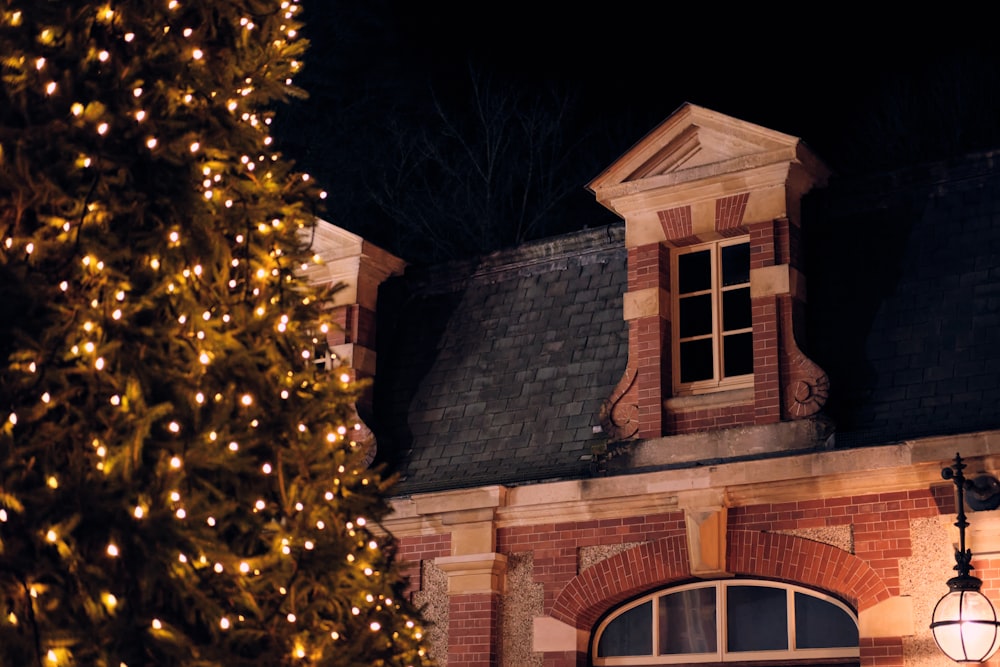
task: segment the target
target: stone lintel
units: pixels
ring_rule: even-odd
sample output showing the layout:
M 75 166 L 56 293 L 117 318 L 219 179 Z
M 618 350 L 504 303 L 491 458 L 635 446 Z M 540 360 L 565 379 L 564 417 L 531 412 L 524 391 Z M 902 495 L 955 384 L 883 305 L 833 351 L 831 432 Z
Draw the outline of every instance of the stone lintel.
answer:
M 586 653 L 588 648 L 589 633 L 569 625 L 563 622 L 548 616 L 535 616 L 533 620 L 533 642 L 532 651 L 537 652 L 573 652 Z
M 439 557 L 434 560 L 435 565 L 448 575 L 448 595 L 456 595 L 490 593 L 502 594 L 504 591 L 507 567 L 507 557 L 501 553 L 485 553 Z
M 859 629 L 860 636 L 866 638 L 889 637 L 903 637 L 915 635 L 912 597 L 906 596 L 897 596 L 882 601 L 861 611 L 858 615 Z M 925 619 L 928 624 L 931 619 Z
M 670 297 L 668 292 L 658 287 L 650 287 L 643 289 L 630 291 L 623 294 L 623 318 L 627 321 L 643 317 L 658 316 L 665 319 L 669 319 Z
M 490 486 L 415 495 L 416 513 L 424 515 L 437 514 L 485 508 L 494 508 L 501 507 L 506 504 L 507 492 L 506 487 L 495 485 Z
M 659 217 L 659 211 L 691 205 L 693 231 L 701 240 L 706 241 L 723 237 L 715 229 L 715 200 L 743 192 L 750 193 L 743 219 L 745 224 L 784 217 L 788 214 L 785 184 L 788 171 L 788 164 L 761 166 L 750 172 L 727 174 L 680 186 L 652 189 L 630 194 L 615 204 L 615 209 L 626 221 L 626 247 L 630 248 L 650 243 L 667 241 Z

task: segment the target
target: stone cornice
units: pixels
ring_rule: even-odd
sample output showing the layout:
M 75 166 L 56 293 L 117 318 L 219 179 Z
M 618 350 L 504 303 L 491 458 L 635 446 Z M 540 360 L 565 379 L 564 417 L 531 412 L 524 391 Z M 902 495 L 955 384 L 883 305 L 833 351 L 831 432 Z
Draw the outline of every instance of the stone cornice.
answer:
M 728 507 L 797 501 L 807 495 L 810 500 L 917 489 L 943 483 L 939 472 L 959 451 L 969 464 L 969 476 L 987 472 L 995 474 L 1000 467 L 1000 430 L 954 436 L 931 438 L 881 446 L 807 453 L 773 458 L 670 469 L 645 473 L 521 486 L 507 489 L 502 504 L 496 505 L 495 526 L 504 527 L 625 517 L 704 506 L 706 495 L 719 498 Z M 501 500 L 491 487 L 393 499 L 394 514 L 384 521 L 385 528 L 398 537 L 433 534 L 449 530 L 442 520 L 442 514 L 482 506 L 483 494 Z

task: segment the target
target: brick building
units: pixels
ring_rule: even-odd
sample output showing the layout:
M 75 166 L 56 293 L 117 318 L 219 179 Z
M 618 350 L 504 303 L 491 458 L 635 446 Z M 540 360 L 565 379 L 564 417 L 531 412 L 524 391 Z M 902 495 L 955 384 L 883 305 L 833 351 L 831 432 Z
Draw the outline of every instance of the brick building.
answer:
M 465 263 L 415 269 L 346 233 L 331 232 L 331 277 L 358 284 L 338 306 L 346 329 L 331 342 L 334 351 L 353 358 L 359 375 L 374 376 L 372 397 L 359 409 L 377 439 L 377 459 L 402 475 L 388 528 L 397 538 L 412 575 L 413 599 L 424 605 L 436 657 L 447 667 L 555 667 L 682 664 L 847 664 L 884 667 L 950 664 L 934 643 L 928 624 L 955 566 L 955 486 L 940 473 L 961 452 L 970 478 L 1000 469 L 1000 180 L 990 153 L 860 179 L 838 180 L 800 139 L 692 105 L 684 105 L 589 184 L 597 202 L 617 214 L 622 222 L 533 243 Z M 970 511 L 967 541 L 985 593 L 1000 605 L 1000 512 Z

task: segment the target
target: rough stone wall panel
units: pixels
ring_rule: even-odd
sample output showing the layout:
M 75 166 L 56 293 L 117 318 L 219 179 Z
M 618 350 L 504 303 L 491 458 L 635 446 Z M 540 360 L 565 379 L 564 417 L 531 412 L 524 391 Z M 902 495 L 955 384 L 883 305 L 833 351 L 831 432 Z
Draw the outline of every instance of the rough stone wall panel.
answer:
M 543 654 L 533 652 L 533 618 L 543 614 L 544 593 L 542 585 L 533 581 L 533 558 L 531 552 L 508 555 L 506 593 L 502 596 L 500 608 L 502 645 L 501 656 L 501 667 L 544 667 Z

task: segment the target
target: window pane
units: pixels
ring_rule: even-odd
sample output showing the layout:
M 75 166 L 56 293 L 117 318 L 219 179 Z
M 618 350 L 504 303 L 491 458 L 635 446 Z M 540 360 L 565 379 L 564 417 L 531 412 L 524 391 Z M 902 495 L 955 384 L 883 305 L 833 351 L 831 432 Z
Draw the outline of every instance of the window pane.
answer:
M 752 334 L 748 332 L 740 334 L 725 336 L 723 340 L 723 377 L 734 377 L 753 373 L 753 361 Z
M 695 252 L 678 255 L 678 293 L 683 294 L 711 289 L 711 259 L 709 250 Z
M 712 330 L 712 299 L 710 294 L 682 298 L 679 302 L 679 334 L 681 338 L 710 334 Z
M 743 288 L 723 292 L 722 296 L 723 316 L 723 331 L 730 331 L 752 327 L 750 288 Z
M 788 649 L 787 595 L 785 589 L 753 586 L 728 586 L 727 591 L 727 644 L 729 652 L 737 652 Z
M 796 649 L 821 648 L 857 647 L 859 643 L 859 635 L 857 626 L 851 617 L 841 608 L 822 599 L 796 592 L 794 596 L 795 604 Z
M 599 641 L 598 650 L 598 657 L 652 655 L 652 601 L 648 601 L 623 613 L 608 624 L 605 628 Z
M 716 587 L 705 587 L 670 594 L 659 598 L 659 654 L 715 653 L 717 649 L 716 624 Z
M 700 339 L 695 341 L 681 342 L 680 347 L 680 376 L 681 382 L 687 383 L 701 380 L 712 379 L 714 375 L 712 339 Z
M 749 243 L 721 247 L 722 286 L 727 286 L 745 283 L 749 283 L 750 256 Z

